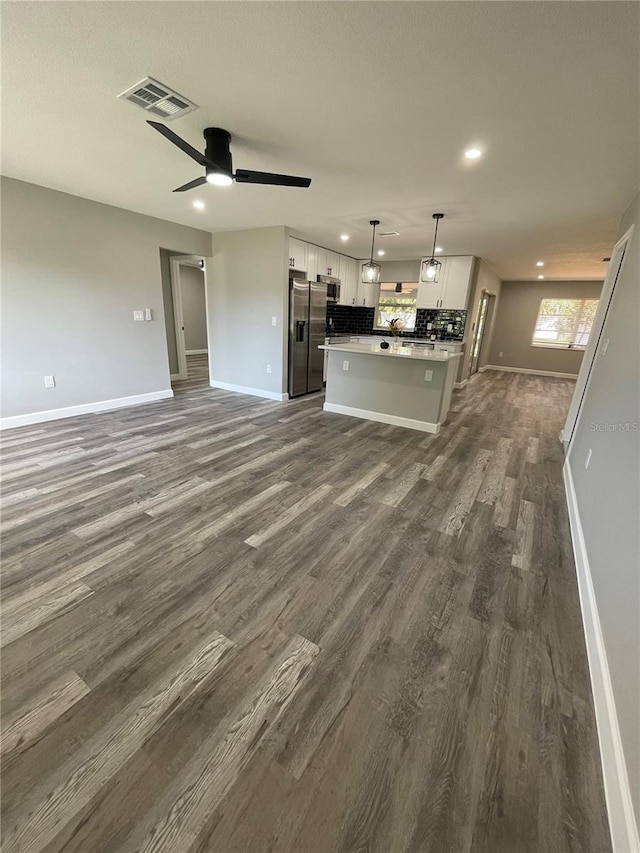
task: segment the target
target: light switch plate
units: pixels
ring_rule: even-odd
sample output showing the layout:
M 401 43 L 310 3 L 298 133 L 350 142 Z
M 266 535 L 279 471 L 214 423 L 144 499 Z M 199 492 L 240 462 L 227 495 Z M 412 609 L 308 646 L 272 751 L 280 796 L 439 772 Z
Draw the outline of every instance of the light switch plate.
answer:
M 349 361 L 347 360 L 343 360 L 343 369 L 344 371 L 348 371 L 349 369 Z
M 431 382 L 433 378 L 433 370 L 426 369 L 424 377 L 426 382 Z
M 275 327 L 277 326 L 277 316 L 272 316 L 271 323 L 272 321 L 272 326 Z
M 144 315 L 145 321 L 152 321 L 152 309 L 150 308 L 145 308 L 145 313 Z
M 588 469 L 592 456 L 592 450 L 593 449 L 589 448 L 585 460 L 585 469 Z
M 602 351 L 602 356 L 606 355 L 608 349 L 609 343 L 609 339 L 606 339 L 603 344 Z
M 44 384 L 46 388 L 55 388 L 56 386 L 55 381 L 55 377 L 51 375 L 49 376 L 45 376 L 44 379 Z
M 144 322 L 145 318 L 144 311 L 142 310 L 134 310 L 133 313 L 133 318 L 135 322 Z

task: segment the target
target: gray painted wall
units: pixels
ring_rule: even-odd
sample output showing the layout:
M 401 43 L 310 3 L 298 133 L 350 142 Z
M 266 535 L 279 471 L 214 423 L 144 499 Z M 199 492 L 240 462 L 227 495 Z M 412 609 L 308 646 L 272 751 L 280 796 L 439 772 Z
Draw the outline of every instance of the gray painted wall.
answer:
M 170 260 L 171 257 L 182 253 L 160 248 L 160 256 L 161 278 L 165 324 L 170 373 L 173 374 L 179 374 L 179 369 L 177 351 L 174 308 L 171 277 Z
M 287 391 L 287 375 L 288 265 L 288 229 L 283 226 L 272 227 L 215 234 L 213 258 L 207 264 L 207 295 L 209 339 L 210 343 L 209 360 L 212 380 L 279 394 Z M 275 315 L 277 326 L 271 325 Z M 267 373 L 269 363 L 273 372 Z
M 211 234 L 4 177 L 2 181 L 2 350 L 3 418 L 169 389 L 169 371 L 161 279 L 159 248 L 167 245 L 184 253 L 211 254 Z M 152 322 L 134 322 L 132 311 L 151 307 L 154 318 Z M 45 390 L 43 376 L 55 375 L 57 388 Z
M 615 703 L 637 821 L 640 826 L 640 661 L 638 655 L 640 642 L 640 432 L 599 431 L 592 426 L 598 424 L 640 423 L 640 197 L 639 193 L 623 218 L 620 237 L 634 224 L 634 231 L 616 287 L 603 332 L 603 338 L 610 341 L 606 355 L 597 355 L 585 395 L 568 458 L 572 474 L 614 694 Z M 589 449 L 593 451 L 589 467 L 585 469 L 584 463 Z
M 185 348 L 187 352 L 191 350 L 207 350 L 206 314 L 204 282 L 204 274 L 200 269 L 183 263 L 180 268 L 180 277 L 183 317 L 185 333 Z
M 542 298 L 598 298 L 602 288 L 602 281 L 526 281 L 522 282 L 506 281 L 502 283 L 499 307 L 496 313 L 487 363 L 493 365 L 564 373 L 577 375 L 584 354 L 579 351 L 532 347 L 531 342 Z

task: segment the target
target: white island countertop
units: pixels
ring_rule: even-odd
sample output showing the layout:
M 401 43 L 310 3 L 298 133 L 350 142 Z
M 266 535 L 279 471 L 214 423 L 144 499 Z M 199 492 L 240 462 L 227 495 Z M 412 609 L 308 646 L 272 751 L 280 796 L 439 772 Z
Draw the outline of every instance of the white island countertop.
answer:
M 442 350 L 435 350 L 421 345 L 407 346 L 398 346 L 390 341 L 389 349 L 381 349 L 379 343 L 373 344 L 357 343 L 326 344 L 318 347 L 323 350 L 356 353 L 366 355 L 381 356 L 387 358 L 402 358 L 417 361 L 447 362 L 462 357 L 462 353 L 451 352 Z

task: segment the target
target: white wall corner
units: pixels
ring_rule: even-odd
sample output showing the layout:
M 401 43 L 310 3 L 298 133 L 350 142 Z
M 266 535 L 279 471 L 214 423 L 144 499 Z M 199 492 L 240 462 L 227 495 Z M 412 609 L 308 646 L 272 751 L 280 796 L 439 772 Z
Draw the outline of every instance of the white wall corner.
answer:
M 170 388 L 162 391 L 100 401 L 73 406 L 7 417 L 0 419 L 0 430 L 15 428 L 55 420 L 95 413 L 172 398 L 174 394 Z
M 622 744 L 607 658 L 592 580 L 587 552 L 570 465 L 567 458 L 563 467 L 564 478 L 581 608 L 592 688 L 610 830 L 614 853 L 637 853 L 640 849 L 640 842 Z

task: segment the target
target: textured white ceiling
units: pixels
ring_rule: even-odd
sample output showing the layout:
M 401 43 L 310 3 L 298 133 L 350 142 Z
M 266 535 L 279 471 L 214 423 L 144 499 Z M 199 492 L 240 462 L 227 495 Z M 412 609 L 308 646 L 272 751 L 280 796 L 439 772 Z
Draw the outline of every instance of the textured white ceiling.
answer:
M 503 278 L 536 278 L 535 260 L 544 259 L 547 278 L 602 278 L 621 214 L 639 186 L 640 4 L 633 2 L 252 2 L 2 2 L 3 174 L 154 216 L 215 231 L 288 224 L 300 235 L 360 257 L 369 254 L 369 218 L 380 218 L 383 228 L 400 230 L 400 237 L 385 241 L 386 260 L 421 256 L 430 246 L 433 211 L 446 212 L 439 242 L 447 253 L 473 253 L 486 258 Z M 115 96 L 148 74 L 194 100 L 201 108 L 169 126 L 200 149 L 202 128 L 213 125 L 232 131 L 234 166 L 311 176 L 310 190 L 237 185 L 172 195 L 171 189 L 200 175 L 199 167 L 145 124 L 147 114 Z M 472 144 L 487 150 L 481 161 L 465 162 L 462 152 Z M 204 212 L 191 208 L 195 197 L 207 202 Z M 345 230 L 353 236 L 345 245 L 338 238 Z

